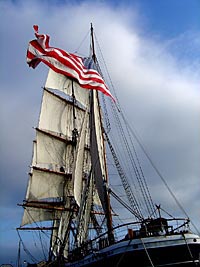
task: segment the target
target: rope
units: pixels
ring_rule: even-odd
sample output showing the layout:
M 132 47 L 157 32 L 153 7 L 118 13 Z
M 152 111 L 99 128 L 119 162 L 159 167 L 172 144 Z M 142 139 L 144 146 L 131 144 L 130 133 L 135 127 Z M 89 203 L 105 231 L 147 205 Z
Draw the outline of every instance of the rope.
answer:
M 130 132 L 127 125 L 126 125 L 126 121 L 122 113 L 122 111 L 120 112 L 123 121 L 126 126 L 127 131 L 127 136 L 125 133 L 122 126 L 122 122 L 120 121 L 119 114 L 117 111 L 121 110 L 118 99 L 116 94 L 115 89 L 108 71 L 107 65 L 106 64 L 99 44 L 96 36 L 95 35 L 95 40 L 97 44 L 105 69 L 105 70 L 114 93 L 114 95 L 118 103 L 118 106 L 114 105 L 112 101 L 111 102 L 112 113 L 113 113 L 119 131 L 121 136 L 122 136 L 126 152 L 127 151 L 129 159 L 130 159 L 130 163 L 137 179 L 139 187 L 141 192 L 147 209 L 149 214 L 152 214 L 153 210 L 153 203 L 143 172 L 134 146 L 130 135 Z M 129 143 L 130 141 L 134 152 L 132 152 Z M 106 112 L 106 118 L 107 116 L 107 110 Z M 137 187 L 134 184 L 135 188 Z M 105 102 L 104 105 L 105 107 Z M 110 127 L 109 130 L 110 132 Z
M 76 48 L 74 53 L 77 54 L 80 48 L 83 44 L 88 36 L 90 32 L 90 30 L 89 30 L 83 39 L 80 43 L 80 44 L 77 48 L 77 50 Z
M 46 258 L 44 245 L 42 241 L 41 234 L 40 230 L 39 232 L 39 237 L 41 245 L 42 251 L 45 261 L 47 261 L 47 258 Z
M 143 238 L 140 239 L 142 243 L 148 258 L 152 267 L 156 267 L 155 266 L 152 261 L 147 249 L 142 239 Z
M 112 154 L 113 158 L 114 161 L 120 177 L 122 181 L 123 186 L 129 202 L 132 208 L 135 212 L 134 213 L 136 217 L 137 218 L 143 218 L 143 217 L 140 210 L 136 199 L 132 191 L 125 174 L 120 164 L 117 156 L 107 135 L 105 133 L 107 141 Z M 139 214 L 139 217 L 138 216 Z
M 130 139 L 131 144 L 133 148 L 134 153 L 136 161 L 135 163 L 136 167 L 136 170 L 138 174 L 136 177 L 137 177 L 139 185 L 140 185 L 141 191 L 143 195 L 146 205 L 147 209 L 150 215 L 151 214 L 152 214 L 154 209 L 153 207 L 153 203 L 148 187 L 143 171 L 139 160 L 138 156 L 129 131 L 128 126 L 122 112 L 121 111 L 122 117 L 126 126 L 127 131 L 129 139 Z M 137 166 L 138 163 L 138 168 Z M 137 165 L 136 163 L 137 161 Z
M 175 201 L 175 202 L 182 212 L 189 218 L 188 214 L 187 213 L 182 206 L 178 200 L 175 195 L 172 191 L 162 175 L 161 174 L 151 159 L 146 150 L 140 141 L 136 134 L 132 129 L 128 123 L 125 118 L 122 119 L 127 123 L 129 129 L 138 143 L 142 150 L 145 155 L 149 161 L 153 168 L 160 178 Z M 102 59 L 106 74 L 108 75 L 108 79 L 110 83 L 110 87 L 112 88 L 113 94 L 116 100 L 117 105 L 116 107 L 121 114 L 122 112 L 122 110 L 120 106 L 119 102 L 114 85 L 111 78 L 102 52 L 98 41 L 96 36 L 95 34 L 95 39 L 97 46 L 99 50 L 100 55 Z M 193 226 L 197 233 L 198 234 L 200 235 L 200 233 L 195 224 L 191 221 L 190 221 L 192 226 Z M 149 195 L 150 201 L 152 203 L 151 195 L 149 193 L 147 187 L 147 191 Z M 111 105 L 113 105 L 112 101 L 110 101 L 111 103 Z M 123 114 L 121 115 L 124 117 Z
M 135 138 L 142 150 L 145 155 L 149 161 L 155 171 L 160 178 L 175 201 L 175 202 L 180 209 L 185 215 L 188 219 L 189 217 L 187 213 L 176 197 L 172 190 L 171 190 L 169 186 L 160 172 L 152 160 L 150 156 L 147 152 L 147 151 L 144 146 L 141 142 L 136 134 L 128 123 L 127 121 L 127 124 L 131 132 Z M 199 230 L 197 228 L 193 222 L 191 221 L 190 221 L 193 226 L 198 234 L 200 234 Z
M 24 244 L 24 243 L 20 235 L 18 230 L 17 229 L 17 233 L 20 241 L 26 254 L 30 257 L 33 262 L 37 262 L 38 261 L 30 252 L 26 247 Z
M 149 214 L 152 214 L 154 210 L 154 206 L 153 203 L 148 186 L 142 169 L 141 164 L 139 159 L 134 145 L 131 137 L 130 132 L 128 128 L 128 124 L 127 124 L 124 116 L 122 112 L 121 111 L 122 117 L 126 126 L 127 131 L 130 141 L 132 145 L 135 156 L 136 159 L 139 167 L 139 169 L 141 176 L 139 175 L 142 185 L 142 187 L 144 191 L 145 196 L 149 205 L 148 207 L 147 205 L 147 208 L 149 212 Z
M 125 255 L 130 244 L 132 240 L 131 239 L 126 247 L 126 250 L 124 252 L 121 256 L 118 262 L 117 263 L 116 267 L 118 267 Z
M 188 244 L 185 236 L 183 232 L 182 235 L 186 244 L 188 251 L 192 261 L 194 262 L 192 263 L 195 263 L 194 260 L 192 253 Z

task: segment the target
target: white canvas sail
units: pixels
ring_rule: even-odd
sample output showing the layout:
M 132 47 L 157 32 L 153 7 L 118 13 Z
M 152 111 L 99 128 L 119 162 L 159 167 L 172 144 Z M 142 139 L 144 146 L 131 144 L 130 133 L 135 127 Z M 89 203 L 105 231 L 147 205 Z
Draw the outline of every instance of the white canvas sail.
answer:
M 89 90 L 83 89 L 75 82 L 65 77 L 50 70 L 48 76 L 44 89 L 38 127 L 36 130 L 36 140 L 34 144 L 33 156 L 31 172 L 26 197 L 26 202 L 22 225 L 29 224 L 39 221 L 53 220 L 54 228 L 52 232 L 51 245 L 51 250 L 54 255 L 58 255 L 61 253 L 67 257 L 69 243 L 68 243 L 70 224 L 72 219 L 81 228 L 77 233 L 77 240 L 79 245 L 88 237 L 88 228 L 91 221 L 91 211 L 93 206 L 101 205 L 106 211 L 105 196 L 103 187 L 106 176 L 106 170 L 104 152 L 104 144 L 101 121 L 101 117 L 98 100 L 98 95 L 96 91 L 92 94 Z M 48 209 L 42 204 L 44 201 L 57 203 L 57 209 Z M 80 210 L 73 204 L 73 197 Z M 87 184 L 89 174 L 92 178 Z M 94 170 L 91 176 L 91 172 L 91 168 Z M 58 210 L 60 204 L 62 209 Z
M 26 224 L 31 224 L 37 222 L 47 221 L 58 220 L 60 216 L 60 212 L 58 211 L 53 211 L 49 209 L 40 209 L 32 207 L 26 207 L 24 211 L 23 217 L 22 219 L 21 226 L 28 225 Z
M 66 95 L 71 96 L 72 90 L 72 80 L 61 74 L 58 74 L 51 69 L 50 68 L 48 75 L 45 85 L 45 88 L 54 89 L 56 89 L 65 93 Z M 83 89 L 77 82 L 73 82 L 73 84 L 76 100 L 80 102 L 83 106 L 86 106 L 88 102 L 88 98 L 89 90 Z
M 52 168 L 55 170 L 59 170 L 59 168 L 69 166 L 71 162 L 66 162 L 67 147 L 66 140 L 66 139 L 57 138 L 52 135 L 45 134 L 44 132 L 39 131 L 38 130 L 36 134 L 37 136 L 37 148 L 36 153 L 37 157 L 36 158 L 36 163 L 38 167 L 40 166 L 49 169 L 47 168 Z
M 33 142 L 33 151 L 32 162 L 32 166 L 35 166 L 36 165 L 37 157 L 36 148 L 37 150 L 37 143 L 35 139 Z
M 46 86 L 63 92 L 68 96 L 60 95 L 55 91 L 44 88 L 38 128 L 36 128 L 36 140 L 34 144 L 32 164 L 31 172 L 26 197 L 26 202 L 22 225 L 29 224 L 40 221 L 55 220 L 54 225 L 55 229 L 52 230 L 51 248 L 54 255 L 58 255 L 61 249 L 66 257 L 68 253 L 68 243 L 65 241 L 69 232 L 70 215 L 74 214 L 73 209 L 70 205 L 70 200 L 73 195 L 76 201 L 80 206 L 82 189 L 85 183 L 85 178 L 91 170 L 90 141 L 89 122 L 89 90 L 82 89 L 78 84 L 65 77 L 50 70 L 47 81 Z M 45 201 L 53 201 L 54 199 L 63 202 L 63 211 L 48 209 L 42 203 Z M 86 213 L 84 231 L 86 234 L 88 225 L 90 218 L 91 204 L 93 192 L 90 189 L 90 195 Z M 75 144 L 73 140 L 73 130 L 77 129 L 77 143 Z
M 65 181 L 65 178 L 63 174 L 61 174 L 49 171 L 46 171 L 38 169 L 33 169 L 33 171 L 31 175 L 30 176 L 28 188 L 26 198 L 26 200 L 30 201 L 39 200 L 50 198 L 59 198 L 63 197 L 63 193 Z
M 70 138 L 72 134 L 73 129 L 76 127 L 79 132 L 81 127 L 84 116 L 84 109 L 78 108 L 78 106 L 75 110 L 75 114 L 76 118 L 75 122 L 76 124 L 75 126 L 73 120 L 73 114 L 74 110 L 73 103 L 64 99 L 59 96 L 52 93 L 52 92 L 45 89 L 44 92 L 39 123 L 39 129 L 45 129 L 48 131 L 58 135 L 59 136 L 66 138 Z

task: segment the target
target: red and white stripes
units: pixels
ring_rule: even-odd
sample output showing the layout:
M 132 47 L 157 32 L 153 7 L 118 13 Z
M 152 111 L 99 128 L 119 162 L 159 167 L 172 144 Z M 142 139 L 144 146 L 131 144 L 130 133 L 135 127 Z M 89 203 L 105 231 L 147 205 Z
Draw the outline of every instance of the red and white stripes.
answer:
M 38 26 L 34 25 L 33 27 L 35 31 L 35 35 L 37 39 L 30 41 L 27 52 L 27 62 L 30 67 L 36 68 L 38 64 L 42 61 L 43 63 L 47 65 L 56 72 L 72 78 L 76 79 L 81 86 L 86 89 L 93 89 L 98 90 L 114 99 L 107 87 L 104 81 L 100 75 L 96 70 L 92 69 L 87 69 L 84 65 L 81 57 L 79 57 L 73 54 L 68 53 L 63 50 L 49 46 L 49 36 L 45 34 L 38 34 Z

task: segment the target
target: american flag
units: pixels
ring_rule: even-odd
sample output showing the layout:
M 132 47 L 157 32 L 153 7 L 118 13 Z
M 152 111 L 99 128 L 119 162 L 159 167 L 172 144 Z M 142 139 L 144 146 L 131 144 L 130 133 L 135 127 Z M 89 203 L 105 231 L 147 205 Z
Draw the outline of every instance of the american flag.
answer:
M 81 86 L 86 89 L 93 89 L 98 90 L 114 99 L 104 81 L 100 75 L 96 70 L 89 68 L 89 69 L 84 66 L 82 58 L 76 55 L 67 52 L 58 48 L 50 47 L 49 42 L 50 37 L 45 34 L 38 34 L 38 25 L 33 26 L 35 33 L 36 39 L 29 42 L 27 53 L 27 62 L 30 67 L 36 68 L 38 64 L 42 61 L 43 63 L 47 65 L 56 72 L 72 78 L 76 79 Z

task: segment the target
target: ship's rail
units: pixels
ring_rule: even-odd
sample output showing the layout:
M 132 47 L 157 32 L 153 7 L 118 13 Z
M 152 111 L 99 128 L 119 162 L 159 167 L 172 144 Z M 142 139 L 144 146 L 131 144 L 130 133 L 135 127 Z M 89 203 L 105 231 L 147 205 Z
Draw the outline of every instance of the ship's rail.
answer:
M 112 230 L 114 234 L 115 238 L 112 244 L 116 244 L 123 241 L 128 240 L 147 237 L 162 236 L 166 235 L 166 236 L 179 234 L 182 233 L 189 233 L 189 219 L 181 218 L 166 219 L 164 218 L 158 218 L 156 219 L 147 219 L 140 222 L 131 222 L 116 226 Z M 100 250 L 107 247 L 107 246 L 111 245 L 108 238 L 108 231 L 90 240 L 89 240 L 84 243 L 79 247 L 73 250 L 69 254 L 69 261 L 72 261 L 80 259 L 89 254 Z

